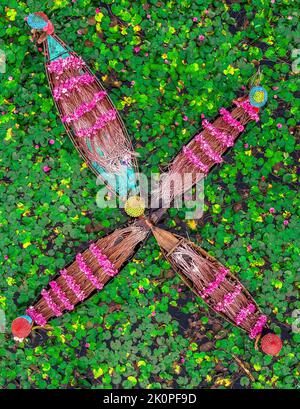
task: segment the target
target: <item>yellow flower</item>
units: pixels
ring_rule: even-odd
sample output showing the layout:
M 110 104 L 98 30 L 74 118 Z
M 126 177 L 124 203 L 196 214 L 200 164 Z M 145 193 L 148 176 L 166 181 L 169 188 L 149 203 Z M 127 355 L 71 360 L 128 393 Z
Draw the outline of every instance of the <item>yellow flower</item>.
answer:
M 7 140 L 11 139 L 12 135 L 12 128 L 8 128 L 10 129 L 7 129 L 6 136 L 5 140 Z
M 231 74 L 229 75 L 234 75 L 235 73 L 236 72 L 240 70 L 237 68 L 232 67 L 234 66 L 228 65 L 227 69 L 226 69 L 222 72 L 226 75 Z
M 8 285 L 10 286 L 14 284 L 15 282 L 15 281 L 12 277 L 8 277 L 6 280 Z
M 63 179 L 61 180 L 61 184 L 66 185 L 68 185 L 70 182 L 70 178 L 66 178 L 68 179 Z
M 197 226 L 197 224 L 195 220 L 189 220 L 186 222 L 187 224 L 192 230 L 196 230 Z
M 6 297 L 2 296 L 0 296 L 0 306 L 3 308 L 5 308 L 6 304 Z
M 95 379 L 96 379 L 103 375 L 103 371 L 102 368 L 97 368 L 99 369 L 93 369 L 92 371 Z
M 276 287 L 274 288 L 281 289 L 283 284 L 282 283 L 282 282 L 278 280 L 276 281 L 274 286 Z
M 254 363 L 254 367 L 255 371 L 260 371 L 261 369 L 261 368 L 260 364 L 256 363 L 255 365 Z
M 219 378 L 216 380 L 216 384 L 219 385 L 223 385 L 227 387 L 230 386 L 231 382 L 229 379 L 223 378 Z
M 141 31 L 141 27 L 139 25 L 135 25 L 137 26 L 134 26 L 133 30 L 134 28 L 134 32 L 138 32 Z
M 6 14 L 10 21 L 15 21 L 16 15 L 17 15 L 17 11 L 14 9 L 9 9 L 8 7 L 8 11 L 7 9 Z
M 137 383 L 137 379 L 133 376 L 129 376 L 127 379 L 132 383 L 135 385 Z
M 213 213 L 216 213 L 217 214 L 221 212 L 221 206 L 218 204 L 214 204 L 213 207 Z
M 24 243 L 23 244 L 23 248 L 25 249 L 32 244 L 31 243 L 30 241 L 29 241 Z
M 165 59 L 167 59 L 168 56 L 165 52 L 163 55 L 162 53 L 162 58 Z
M 104 14 L 100 12 L 101 13 L 97 13 L 95 17 L 95 20 L 100 23 L 102 20 L 104 16 Z
M 124 97 L 123 99 L 125 103 L 125 105 L 129 106 L 136 101 L 130 97 Z
M 65 6 L 66 6 L 67 2 L 66 0 L 54 0 L 54 8 L 61 8 Z

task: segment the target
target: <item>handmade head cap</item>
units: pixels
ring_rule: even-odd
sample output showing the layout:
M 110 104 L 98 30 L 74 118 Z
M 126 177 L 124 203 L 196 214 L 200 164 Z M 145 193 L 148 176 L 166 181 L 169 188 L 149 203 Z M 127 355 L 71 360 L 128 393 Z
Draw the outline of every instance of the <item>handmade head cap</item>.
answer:
M 129 216 L 134 217 L 138 217 L 144 214 L 145 208 L 145 202 L 143 198 L 139 196 L 133 196 L 129 197 L 125 204 L 125 208 L 124 206 L 125 211 Z
M 278 354 L 282 348 L 282 342 L 280 338 L 276 335 L 273 333 L 268 333 L 262 337 L 261 342 L 261 348 L 262 350 L 265 354 L 274 356 Z
M 33 29 L 43 31 L 50 35 L 54 33 L 54 29 L 53 25 L 45 13 L 41 12 L 35 12 L 30 14 L 29 14 L 26 20 L 27 20 L 28 25 Z
M 30 333 L 32 328 L 33 322 L 31 318 L 27 315 L 24 315 L 17 318 L 12 322 L 11 329 L 14 337 L 18 338 L 19 339 L 23 339 L 27 337 Z
M 250 90 L 249 97 L 250 104 L 254 107 L 259 108 L 265 105 L 267 101 L 268 97 L 268 95 L 266 89 L 260 86 L 255 86 Z

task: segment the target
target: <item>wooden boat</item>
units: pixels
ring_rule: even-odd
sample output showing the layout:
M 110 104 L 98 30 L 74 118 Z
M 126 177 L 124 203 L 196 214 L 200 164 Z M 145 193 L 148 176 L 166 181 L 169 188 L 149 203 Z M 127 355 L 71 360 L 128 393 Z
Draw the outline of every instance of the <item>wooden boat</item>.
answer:
M 136 158 L 132 145 L 124 124 L 112 101 L 101 83 L 85 62 L 54 33 L 52 28 L 49 33 L 44 32 L 40 37 L 40 31 L 33 29 L 33 36 L 39 36 L 36 41 L 43 44 L 45 59 L 45 68 L 51 92 L 56 106 L 67 133 L 79 153 L 90 168 L 111 191 L 116 192 L 119 196 L 124 197 L 138 193 L 138 185 L 137 181 L 138 169 Z M 47 28 L 51 23 L 44 13 L 35 13 L 27 18 L 27 22 L 33 27 L 40 27 L 46 25 L 43 30 Z
M 219 314 L 222 318 L 245 331 L 254 339 L 257 334 L 253 330 L 258 320 L 262 320 L 264 323 L 263 327 L 266 327 L 266 318 L 249 292 L 229 270 L 203 249 L 187 239 L 154 226 L 152 230 L 164 256 L 188 287 L 193 291 L 196 296 L 201 298 L 215 313 Z M 232 297 L 232 302 L 225 307 L 223 312 L 219 307 L 227 296 L 233 294 L 236 289 L 239 289 L 234 297 Z M 225 273 L 219 283 L 214 282 L 222 271 Z M 204 297 L 205 290 L 210 286 L 212 291 Z M 246 312 L 239 316 L 244 319 L 239 322 L 238 315 L 242 310 Z M 213 289 L 212 283 L 217 283 Z M 250 311 L 246 310 L 250 306 Z M 254 337 L 250 335 L 255 333 Z

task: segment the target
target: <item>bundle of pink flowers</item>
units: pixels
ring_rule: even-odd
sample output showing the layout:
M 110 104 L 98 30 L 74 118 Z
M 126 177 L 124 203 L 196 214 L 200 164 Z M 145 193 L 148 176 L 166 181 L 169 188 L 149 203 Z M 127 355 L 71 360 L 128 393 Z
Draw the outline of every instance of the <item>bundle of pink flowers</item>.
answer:
M 194 166 L 198 168 L 204 173 L 208 173 L 209 167 L 206 165 L 202 163 L 202 162 L 193 151 L 185 146 L 183 148 L 183 152 L 186 157 Z
M 104 114 L 100 116 L 92 127 L 85 129 L 84 128 L 77 131 L 76 135 L 79 137 L 89 137 L 94 136 L 97 132 L 99 130 L 103 128 L 107 125 L 108 122 L 115 120 L 117 115 L 115 110 L 109 110 Z
M 60 58 L 50 62 L 47 68 L 50 73 L 55 73 L 56 75 L 56 79 L 60 79 L 58 78 L 67 70 L 78 70 L 85 66 L 85 62 L 83 61 L 81 57 L 70 56 L 65 58 Z
M 220 163 L 224 161 L 223 160 L 222 156 L 217 153 L 213 150 L 205 139 L 202 134 L 198 134 L 195 138 L 196 142 L 197 142 L 201 145 L 200 146 L 204 153 L 216 163 Z
M 76 260 L 78 264 L 79 269 L 84 273 L 87 278 L 93 285 L 96 289 L 101 290 L 103 287 L 103 285 L 93 273 L 89 266 L 86 264 L 83 258 L 82 254 L 78 253 L 76 257 Z
M 229 271 L 229 270 L 224 267 L 221 267 L 220 269 L 220 273 L 216 276 L 215 280 L 210 283 L 203 291 L 199 293 L 201 297 L 205 299 L 207 296 L 212 294 L 216 289 L 224 280 Z
M 111 276 L 115 276 L 118 272 L 118 271 L 110 261 L 106 255 L 97 247 L 95 243 L 92 243 L 89 248 L 90 250 L 96 258 L 100 266 L 107 275 Z
M 47 290 L 43 289 L 41 293 L 45 301 L 48 306 L 52 311 L 55 316 L 58 317 L 62 315 L 62 312 L 58 305 L 54 302 L 51 296 Z
M 234 103 L 236 106 L 242 108 L 251 118 L 253 120 L 257 122 L 259 122 L 259 117 L 257 113 L 257 109 L 250 104 L 249 100 L 245 100 L 241 102 L 235 100 Z
M 88 112 L 92 111 L 96 106 L 98 102 L 104 99 L 106 95 L 106 91 L 101 91 L 98 93 L 96 93 L 94 97 L 90 103 L 83 103 L 73 114 L 64 116 L 62 118 L 62 122 L 71 123 L 69 122 L 75 121 L 82 117 L 82 116 Z
M 252 303 L 246 307 L 241 309 L 236 318 L 236 324 L 239 325 L 243 323 L 247 317 L 247 316 L 255 312 L 255 305 Z
M 242 287 L 240 284 L 238 284 L 235 289 L 232 293 L 229 293 L 224 296 L 223 301 L 219 302 L 215 307 L 216 310 L 220 312 L 225 312 L 227 307 L 229 307 L 234 301 L 237 296 L 241 293 Z
M 72 276 L 68 274 L 66 269 L 64 269 L 60 271 L 61 276 L 64 278 L 68 286 L 77 298 L 79 301 L 83 301 L 85 299 L 85 295 L 80 286 L 77 284 Z
M 240 132 L 244 131 L 244 127 L 239 121 L 232 117 L 231 113 L 224 108 L 222 107 L 219 111 L 222 116 L 224 121 L 231 126 L 238 129 L 239 133 Z
M 202 124 L 203 128 L 207 130 L 217 139 L 221 142 L 224 147 L 229 147 L 234 145 L 234 138 L 230 135 L 226 134 L 226 133 L 221 131 L 215 127 L 208 121 L 205 118 L 202 122 Z
M 74 309 L 74 306 L 70 301 L 64 292 L 61 288 L 56 281 L 51 281 L 49 284 L 53 291 L 57 297 L 59 299 L 66 309 L 70 311 Z
M 41 326 L 45 326 L 47 322 L 47 321 L 43 316 L 43 315 L 37 312 L 34 308 L 35 307 L 30 307 L 26 310 L 26 314 L 35 322 L 39 325 Z
M 261 333 L 267 321 L 267 317 L 265 315 L 261 315 L 252 329 L 249 336 L 251 339 L 255 339 L 257 335 Z
M 78 90 L 80 89 L 80 86 L 90 84 L 94 82 L 95 80 L 94 76 L 91 75 L 87 73 L 81 75 L 70 78 L 53 89 L 53 94 L 54 98 L 57 102 L 59 100 L 64 96 L 68 96 L 70 92 L 74 91 L 75 89 Z

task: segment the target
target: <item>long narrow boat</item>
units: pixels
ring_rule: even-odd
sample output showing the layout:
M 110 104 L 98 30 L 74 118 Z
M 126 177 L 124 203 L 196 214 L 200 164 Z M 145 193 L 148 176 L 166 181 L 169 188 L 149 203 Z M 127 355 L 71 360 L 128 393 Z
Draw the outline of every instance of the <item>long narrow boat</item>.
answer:
M 234 100 L 232 109 L 229 111 L 223 107 L 219 111 L 219 115 L 214 122 L 210 122 L 206 119 L 202 119 L 202 131 L 196 133 L 186 145 L 184 146 L 167 167 L 166 171 L 162 174 L 159 185 L 153 193 L 153 197 L 156 202 L 162 201 L 162 206 L 168 206 L 174 199 L 187 191 L 200 180 L 205 178 L 210 171 L 217 165 L 224 161 L 224 155 L 235 143 L 237 139 L 245 129 L 246 125 L 252 121 L 259 122 L 259 108 L 251 104 L 248 94 Z M 173 189 L 170 188 L 173 182 Z M 188 179 L 186 175 L 190 176 Z
M 137 221 L 125 227 L 115 230 L 110 234 L 90 244 L 88 248 L 83 252 L 77 254 L 75 259 L 55 276 L 41 292 L 33 304 L 27 309 L 26 313 L 29 318 L 39 326 L 45 326 L 50 319 L 60 316 L 66 312 L 74 310 L 75 306 L 82 303 L 97 291 L 101 290 L 125 267 L 148 236 L 150 228 L 146 225 Z M 25 327 L 30 331 L 30 326 Z M 29 335 L 25 331 L 24 335 Z
M 153 227 L 153 233 L 161 249 L 164 256 L 189 288 L 193 291 L 196 296 L 201 298 L 213 311 L 232 324 L 239 327 L 249 334 L 250 338 L 254 339 L 261 331 L 263 327 L 267 328 L 267 318 L 260 309 L 250 293 L 228 269 L 203 249 L 192 242 L 178 235 L 157 227 Z
M 137 179 L 138 171 L 135 154 L 129 137 L 123 122 L 119 114 L 99 79 L 94 75 L 88 65 L 55 34 L 52 23 L 44 13 L 35 13 L 28 16 L 27 23 L 32 27 L 35 40 L 43 45 L 45 60 L 45 68 L 51 92 L 61 119 L 68 135 L 79 153 L 90 168 L 112 191 L 117 193 L 122 197 L 138 193 Z

